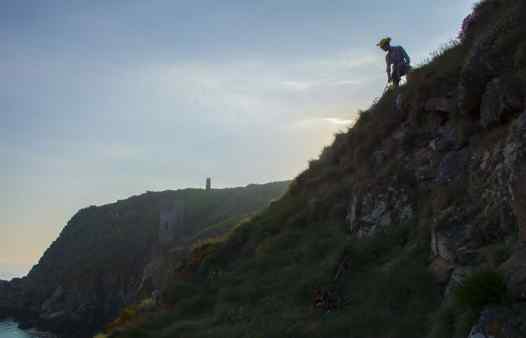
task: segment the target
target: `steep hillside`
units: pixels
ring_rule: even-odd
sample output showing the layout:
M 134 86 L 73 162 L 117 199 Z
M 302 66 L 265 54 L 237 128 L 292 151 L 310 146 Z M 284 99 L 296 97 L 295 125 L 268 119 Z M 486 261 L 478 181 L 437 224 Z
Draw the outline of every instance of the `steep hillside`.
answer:
M 99 207 L 92 206 L 81 210 L 69 221 L 56 241 L 52 243 L 27 277 L 0 284 L 0 306 L 7 315 L 16 315 L 26 326 L 35 325 L 71 337 L 79 338 L 87 336 L 116 315 L 123 306 L 136 301 L 141 294 L 150 295 L 153 290 L 160 288 L 165 271 L 161 267 L 165 257 L 174 250 L 190 249 L 197 239 L 224 234 L 244 219 L 253 215 L 285 192 L 289 182 L 278 182 L 262 185 L 252 185 L 242 188 L 204 190 L 192 189 L 173 191 L 151 192 Z
M 161 307 L 144 309 L 140 304 L 124 314 L 105 331 L 110 337 L 395 337 L 469 337 L 483 337 L 477 333 L 498 337 L 526 337 L 526 114 L 525 109 L 526 87 L 526 2 L 515 0 L 487 0 L 477 6 L 460 41 L 441 50 L 425 65 L 413 70 L 405 87 L 387 93 L 371 106 L 348 132 L 337 135 L 334 142 L 292 184 L 287 194 L 262 213 L 233 232 L 225 241 L 208 243 L 194 249 L 190 260 L 178 264 L 178 271 L 164 287 Z

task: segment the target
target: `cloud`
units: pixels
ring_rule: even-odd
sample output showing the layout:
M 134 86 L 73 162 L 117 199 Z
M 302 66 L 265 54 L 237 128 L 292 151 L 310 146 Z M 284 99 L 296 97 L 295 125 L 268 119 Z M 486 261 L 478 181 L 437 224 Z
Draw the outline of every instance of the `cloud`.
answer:
M 334 128 L 334 126 L 341 127 L 346 126 L 350 126 L 354 123 L 355 119 L 345 119 L 334 117 L 320 117 L 318 118 L 312 118 L 300 120 L 294 123 L 291 127 L 294 129 L 299 129 L 322 128 Z
M 334 81 L 328 80 L 322 81 L 324 80 L 312 81 L 292 81 L 284 81 L 281 83 L 284 88 L 290 90 L 295 91 L 318 90 L 323 90 L 321 87 L 352 86 L 360 85 L 363 82 L 359 80 L 338 80 Z
M 341 52 L 336 54 L 331 57 L 326 58 L 317 60 L 311 60 L 303 63 L 304 66 L 311 67 L 329 69 L 344 69 L 351 70 L 353 69 L 367 67 L 378 63 L 379 61 L 378 55 L 368 54 L 359 55 L 355 55 L 354 52 L 348 51 L 350 52 Z
M 294 81 L 288 80 L 290 81 L 285 81 L 281 82 L 281 84 L 285 89 L 297 91 L 302 91 L 307 90 L 312 88 L 315 84 L 314 82 L 302 81 Z
M 330 123 L 337 125 L 349 125 L 353 123 L 355 121 L 350 119 L 331 118 L 324 118 L 323 120 Z
M 314 110 L 321 111 L 324 105 L 346 105 L 351 112 L 370 99 L 357 92 L 367 83 L 378 80 L 367 75 L 370 64 L 378 60 L 370 56 L 357 57 L 353 60 L 336 55 L 322 60 L 314 59 L 299 63 L 285 61 L 279 64 L 270 64 L 257 60 L 232 60 L 227 63 L 187 62 L 178 62 L 171 64 L 140 65 L 135 69 L 130 70 L 129 79 L 123 80 L 125 86 L 136 83 L 145 84 L 140 88 L 150 96 L 159 99 L 151 103 L 159 110 L 165 109 L 168 103 L 179 106 L 182 111 L 196 112 L 201 115 L 206 111 L 215 112 L 220 110 L 221 114 L 208 114 L 205 118 L 215 120 L 219 115 L 221 120 L 235 123 L 240 121 L 239 117 L 242 113 L 244 121 L 252 120 L 256 123 L 262 123 L 265 117 L 287 119 Z

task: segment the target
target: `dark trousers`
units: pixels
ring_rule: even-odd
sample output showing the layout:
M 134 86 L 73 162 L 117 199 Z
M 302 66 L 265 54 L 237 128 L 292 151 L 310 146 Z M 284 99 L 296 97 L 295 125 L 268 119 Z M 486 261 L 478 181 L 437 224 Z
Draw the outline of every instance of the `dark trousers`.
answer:
M 410 70 L 410 66 L 404 63 L 400 63 L 393 66 L 392 75 L 392 80 L 394 87 L 398 87 L 402 76 L 405 76 L 409 71 Z

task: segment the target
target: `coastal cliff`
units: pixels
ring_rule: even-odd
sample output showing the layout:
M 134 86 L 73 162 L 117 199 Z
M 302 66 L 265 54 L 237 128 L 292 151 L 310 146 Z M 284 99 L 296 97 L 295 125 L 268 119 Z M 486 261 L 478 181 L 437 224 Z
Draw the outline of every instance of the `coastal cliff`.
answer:
M 167 254 L 175 249 L 183 250 L 188 249 L 197 241 L 226 233 L 233 227 L 269 204 L 271 200 L 279 197 L 287 189 L 288 181 L 261 185 L 252 185 L 242 188 L 204 190 L 192 189 L 174 191 L 150 192 L 103 206 L 92 206 L 81 210 L 75 214 L 64 228 L 57 240 L 53 242 L 27 276 L 23 278 L 0 282 L 0 315 L 14 317 L 25 327 L 33 327 L 57 333 L 62 337 L 88 337 L 117 315 L 123 306 L 135 302 L 141 295 L 148 294 L 161 287 L 163 272 L 159 265 Z

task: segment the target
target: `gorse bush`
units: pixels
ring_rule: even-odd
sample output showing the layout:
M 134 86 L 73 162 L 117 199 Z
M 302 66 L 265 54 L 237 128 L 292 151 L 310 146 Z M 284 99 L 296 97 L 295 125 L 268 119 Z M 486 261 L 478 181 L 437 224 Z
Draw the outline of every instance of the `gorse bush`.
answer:
M 484 271 L 475 273 L 467 278 L 462 286 L 455 290 L 455 299 L 458 305 L 468 308 L 475 312 L 480 312 L 486 305 L 499 305 L 505 303 L 507 300 L 508 291 L 503 277 L 500 273 L 493 271 Z

